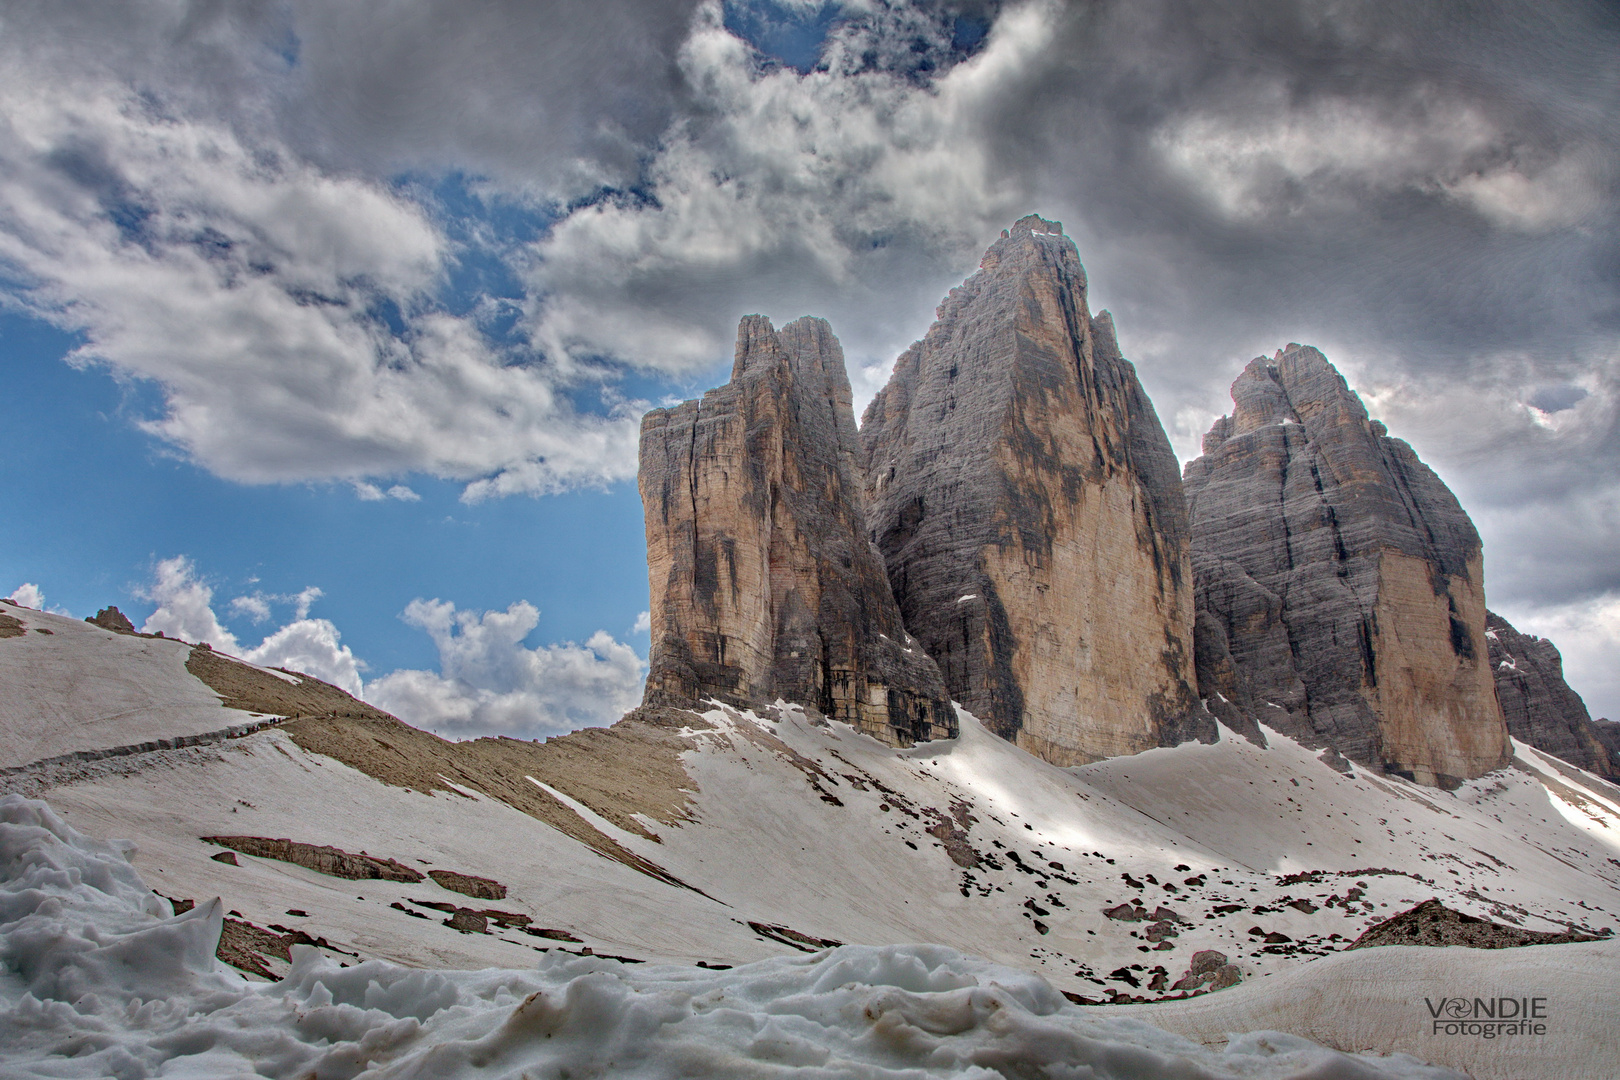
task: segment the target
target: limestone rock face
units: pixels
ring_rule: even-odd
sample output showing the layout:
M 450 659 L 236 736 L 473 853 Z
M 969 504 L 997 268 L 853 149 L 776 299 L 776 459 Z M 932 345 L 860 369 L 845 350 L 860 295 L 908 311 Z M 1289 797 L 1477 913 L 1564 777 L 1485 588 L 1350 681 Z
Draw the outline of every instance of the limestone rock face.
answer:
M 711 697 L 742 706 L 767 705 L 780 698 L 819 710 L 894 745 L 955 735 L 955 716 L 937 667 L 906 633 L 889 588 L 882 560 L 866 536 L 859 443 L 841 347 L 824 320 L 804 318 L 776 331 L 763 315 L 741 320 L 731 381 L 694 401 L 648 413 L 642 422 L 639 482 L 646 520 L 651 594 L 651 666 L 645 694 L 648 704 L 688 704 Z
M 1403 440 L 1390 438 L 1319 351 L 1292 344 L 1271 359 L 1255 359 L 1231 387 L 1235 411 L 1217 421 L 1183 476 L 1190 507 L 1199 617 L 1200 688 L 1208 698 L 1243 711 L 1307 744 L 1332 748 L 1359 762 L 1446 787 L 1507 764 L 1510 748 L 1489 665 L 1480 538 L 1454 496 Z
M 1033 216 L 1018 221 L 985 255 L 979 271 L 948 295 L 927 335 L 899 358 L 890 381 L 865 412 L 861 433 L 866 459 L 868 519 L 906 625 L 939 665 L 952 696 L 1000 735 L 1058 765 L 1079 764 L 1215 732 L 1194 691 L 1192 586 L 1186 509 L 1172 450 L 1131 365 L 1120 356 L 1108 313 L 1088 313 L 1085 274 L 1074 245 L 1057 224 Z
M 1613 759 L 1580 696 L 1564 682 L 1561 655 L 1550 640 L 1520 633 L 1500 615 L 1487 611 L 1487 642 L 1499 701 L 1511 736 L 1575 765 L 1605 777 L 1620 778 L 1620 763 Z

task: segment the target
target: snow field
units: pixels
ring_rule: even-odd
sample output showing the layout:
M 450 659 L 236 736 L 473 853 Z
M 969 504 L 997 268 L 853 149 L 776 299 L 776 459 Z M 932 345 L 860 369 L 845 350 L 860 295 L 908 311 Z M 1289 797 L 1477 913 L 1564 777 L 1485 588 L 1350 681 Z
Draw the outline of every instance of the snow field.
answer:
M 1351 1057 L 1291 1036 L 1262 1032 L 1236 1037 L 1218 1052 L 1131 1018 L 1087 1016 L 1040 979 L 936 946 L 843 947 L 800 957 L 775 958 L 725 972 L 671 965 L 633 967 L 598 958 L 550 954 L 531 969 L 427 972 L 372 959 L 346 968 L 301 945 L 285 980 L 253 985 L 211 959 L 223 909 L 217 900 L 178 916 L 143 886 L 119 845 L 91 840 L 70 827 L 44 803 L 13 795 L 0 799 L 0 1033 L 10 1075 L 42 1078 L 188 1076 L 231 1077 L 545 1077 L 581 1076 L 997 1077 L 1006 1074 L 1100 1080 L 1344 1077 L 1438 1080 L 1462 1075 L 1402 1057 Z
M 0 698 L 0 769 L 10 769 L 67 754 L 130 746 L 161 739 L 208 734 L 253 722 L 253 715 L 222 706 L 218 695 L 185 670 L 191 647 L 178 641 L 116 634 L 83 621 L 6 604 L 1 611 L 20 620 L 29 631 L 22 636 L 0 640 L 0 685 L 8 689 Z

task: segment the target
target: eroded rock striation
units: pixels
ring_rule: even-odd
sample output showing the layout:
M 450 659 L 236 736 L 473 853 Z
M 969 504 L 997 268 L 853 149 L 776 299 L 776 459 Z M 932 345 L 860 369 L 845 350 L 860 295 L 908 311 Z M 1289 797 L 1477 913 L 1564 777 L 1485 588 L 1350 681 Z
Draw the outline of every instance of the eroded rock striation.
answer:
M 1131 364 L 1120 356 L 1109 314 L 1087 310 L 1085 273 L 1073 243 L 1057 224 L 1032 215 L 1021 220 L 987 251 L 978 272 L 949 294 L 926 336 L 897 360 L 891 380 L 866 410 L 861 431 L 866 460 L 868 519 L 906 625 L 938 664 L 953 697 L 1000 735 L 1055 764 L 1070 765 L 1138 751 L 1215 731 L 1194 690 L 1192 585 L 1187 514 L 1175 457 Z
M 1504 617 L 1487 611 L 1487 640 L 1498 700 L 1511 736 L 1577 766 L 1611 779 L 1620 778 L 1620 761 L 1616 761 L 1593 723 L 1581 697 L 1564 681 L 1561 654 L 1550 640 L 1518 632 Z
M 769 704 L 779 698 L 809 706 L 897 746 L 955 734 L 955 716 L 937 667 L 907 634 L 889 588 L 881 557 L 867 538 L 860 464 L 861 450 L 841 348 L 824 319 L 802 318 L 776 331 L 764 316 L 741 320 L 731 381 L 694 401 L 649 413 L 642 423 L 639 480 L 646 521 L 651 595 L 652 642 L 647 703 L 686 705 L 709 698 L 745 706 Z
M 1190 506 L 1198 611 L 1199 686 L 1214 708 L 1254 716 L 1309 745 L 1331 747 L 1356 761 L 1445 788 L 1503 766 L 1510 757 L 1507 730 L 1498 706 L 1488 652 L 1480 538 L 1455 497 L 1404 441 L 1390 437 L 1319 351 L 1296 344 L 1250 363 L 1231 388 L 1235 411 L 1217 421 L 1183 477 Z

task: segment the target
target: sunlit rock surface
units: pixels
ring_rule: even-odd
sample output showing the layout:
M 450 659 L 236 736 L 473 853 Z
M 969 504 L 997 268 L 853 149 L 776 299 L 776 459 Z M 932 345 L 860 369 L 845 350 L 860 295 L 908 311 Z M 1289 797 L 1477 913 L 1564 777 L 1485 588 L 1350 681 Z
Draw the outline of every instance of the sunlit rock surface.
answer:
M 1497 701 L 1486 638 L 1480 538 L 1454 496 L 1404 441 L 1389 437 L 1322 354 L 1312 347 L 1294 345 L 1250 363 L 1232 387 L 1233 414 L 1219 419 L 1204 440 L 1204 454 L 1186 467 L 1199 612 L 1200 687 L 1218 709 L 1229 706 L 1312 745 L 1329 746 L 1356 760 L 1446 788 L 1504 765 L 1510 757 L 1507 730 Z
M 1053 763 L 1070 766 L 1214 732 L 1194 690 L 1192 585 L 1186 509 L 1174 455 L 1130 363 L 1121 358 L 1109 314 L 1087 311 L 1086 277 L 1074 245 L 1057 224 L 1031 215 L 1017 222 L 985 255 L 979 271 L 948 295 L 926 336 L 898 359 L 891 380 L 865 412 L 861 435 L 866 455 L 869 522 L 907 626 L 939 665 L 952 696 L 1004 737 Z
M 879 556 L 866 536 L 858 436 L 841 348 L 825 320 L 803 318 L 776 332 L 767 318 L 756 315 L 741 320 L 731 382 L 674 408 L 653 410 L 642 421 L 639 481 L 646 519 L 651 597 L 652 646 L 646 694 L 649 703 L 678 704 L 713 698 L 740 705 L 769 704 L 779 698 L 809 706 L 896 746 L 954 734 L 956 721 L 937 667 L 905 632 Z

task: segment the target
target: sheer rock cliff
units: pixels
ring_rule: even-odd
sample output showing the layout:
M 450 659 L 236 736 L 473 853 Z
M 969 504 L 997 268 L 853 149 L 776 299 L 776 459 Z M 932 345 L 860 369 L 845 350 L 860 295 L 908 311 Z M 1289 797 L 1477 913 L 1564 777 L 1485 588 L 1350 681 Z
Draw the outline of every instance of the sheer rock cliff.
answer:
M 1109 314 L 1087 310 L 1085 274 L 1074 245 L 1057 224 L 1032 215 L 1017 222 L 985 255 L 978 272 L 949 293 L 927 335 L 898 359 L 891 379 L 866 410 L 861 432 L 866 461 L 868 521 L 906 625 L 939 665 L 951 696 L 1000 735 L 1055 764 L 1072 765 L 1214 734 L 1214 720 L 1198 704 L 1193 661 L 1193 602 L 1187 514 L 1176 459 L 1131 364 L 1120 356 Z
M 641 429 L 639 485 L 645 511 L 651 594 L 651 653 L 646 702 L 687 706 L 710 697 L 741 706 L 769 705 L 779 698 L 816 709 L 896 746 L 955 734 L 955 716 L 937 667 L 907 634 L 889 588 L 882 559 L 866 536 L 859 442 L 841 347 L 824 319 L 802 318 L 777 331 L 763 315 L 741 320 L 731 381 L 696 400 L 646 414 Z
M 1199 686 L 1214 708 L 1246 713 L 1312 746 L 1327 746 L 1361 763 L 1446 788 L 1507 764 L 1511 752 L 1489 660 L 1480 539 L 1452 493 L 1401 439 L 1390 438 L 1332 366 L 1313 348 L 1292 344 L 1272 357 L 1253 360 L 1232 386 L 1233 413 L 1217 421 L 1185 473 L 1197 589 Z
M 1620 779 L 1620 761 L 1616 761 L 1593 723 L 1581 697 L 1564 681 L 1561 654 L 1550 640 L 1521 633 L 1497 613 L 1487 612 L 1487 639 L 1498 699 L 1509 731 L 1515 738 L 1582 768 L 1611 779 Z

